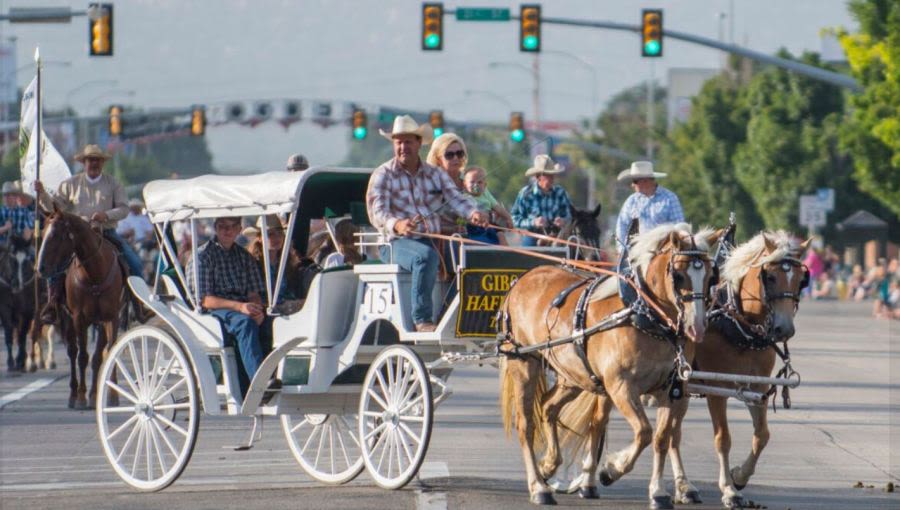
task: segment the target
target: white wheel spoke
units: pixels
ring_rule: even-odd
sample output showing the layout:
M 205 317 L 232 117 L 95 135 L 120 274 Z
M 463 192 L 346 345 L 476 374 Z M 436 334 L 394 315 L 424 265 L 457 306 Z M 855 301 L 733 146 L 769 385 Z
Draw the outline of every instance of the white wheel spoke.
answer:
M 155 418 L 160 420 L 170 428 L 178 432 L 184 436 L 188 438 L 188 431 L 173 422 L 166 417 L 162 415 L 155 415 Z
M 405 469 L 402 462 L 401 456 L 401 452 L 400 443 L 402 442 L 402 438 L 399 429 L 395 428 L 393 432 L 394 432 L 395 442 L 395 449 L 397 464 L 397 469 L 398 475 L 404 471 Z
M 177 359 L 173 356 L 169 361 L 166 366 L 162 373 L 153 385 L 149 393 L 150 398 L 155 402 L 159 400 L 163 396 L 157 397 L 153 396 L 156 395 L 165 383 L 165 382 L 169 375 L 173 366 Z M 185 379 L 187 376 L 185 374 Z
M 390 440 L 389 435 L 387 432 L 380 434 L 379 440 L 375 443 L 377 444 L 372 449 L 373 454 L 377 449 L 378 444 L 382 444 L 382 449 L 376 471 L 380 472 L 385 457 L 385 453 L 388 449 L 388 445 Z
M 157 421 L 156 419 L 151 422 L 156 429 L 159 436 L 161 437 L 173 456 L 178 457 L 178 453 L 176 449 L 169 439 L 167 434 L 162 428 Z
M 399 416 L 399 420 L 402 422 L 405 421 L 418 423 L 422 423 L 426 422 L 424 417 L 406 416 Z
M 301 453 L 305 453 L 308 447 L 319 430 L 317 426 L 313 426 L 312 431 L 306 441 L 302 449 L 301 448 Z
M 409 402 L 405 405 L 403 407 L 398 413 L 401 417 L 408 413 L 412 407 L 419 404 L 419 403 L 423 402 L 423 395 L 419 394 L 416 398 Z
M 308 423 L 308 420 L 305 418 L 296 425 L 290 429 L 291 434 L 295 434 L 297 431 L 299 429 L 304 425 Z
M 347 466 L 352 466 L 352 463 L 347 452 L 347 448 L 343 440 L 343 431 L 339 430 L 339 432 L 337 435 L 338 442 L 340 446 L 343 456 Z M 337 418 L 340 420 L 340 417 Z
M 335 462 L 334 436 L 334 431 L 333 427 L 329 424 L 328 428 L 329 432 L 329 453 L 331 468 L 331 473 L 336 473 Z
M 318 467 L 324 443 L 325 435 L 324 430 L 325 432 L 325 425 L 320 425 L 316 428 L 319 429 L 319 441 L 317 447 L 314 464 L 314 466 Z
M 412 380 L 412 384 L 410 384 L 404 393 L 402 397 L 398 403 L 398 407 L 404 408 L 406 404 L 409 400 L 412 395 L 419 389 L 419 384 Z
M 156 369 L 159 365 L 160 352 L 163 346 L 163 342 L 157 341 L 153 364 L 154 369 L 151 373 L 150 382 L 150 388 L 154 388 L 155 392 L 158 374 Z M 152 397 L 153 392 L 151 392 Z
M 150 383 L 151 377 L 149 366 L 147 343 L 147 336 L 141 336 L 141 360 L 144 379 L 144 386 L 148 391 L 148 398 L 149 396 L 149 391 L 152 387 Z M 149 449 L 148 452 L 149 455 Z
M 374 400 L 375 400 L 377 404 L 381 406 L 384 410 L 388 410 L 389 408 L 388 404 L 377 395 L 371 388 L 367 388 L 367 392 L 370 397 Z
M 408 381 L 407 361 L 401 358 L 398 362 L 398 379 L 395 383 L 394 397 L 394 401 L 398 407 L 402 405 L 402 397 L 406 392 Z
M 107 379 L 106 385 L 112 388 L 128 400 L 137 405 L 139 402 L 136 397 L 132 395 L 115 383 Z
M 135 449 L 135 453 L 132 466 L 131 476 L 134 477 L 138 466 L 143 448 L 143 444 L 145 437 L 145 430 L 144 423 L 140 422 L 139 426 L 140 430 L 139 432 L 137 444 Z
M 388 388 L 387 401 L 393 403 L 395 396 L 394 392 L 396 391 L 395 381 L 394 364 L 392 358 L 386 358 L 384 365 L 386 369 L 387 377 Z
M 192 406 L 188 401 L 183 403 L 170 404 L 158 405 L 154 406 L 154 410 L 173 410 L 188 409 Z
M 122 431 L 132 424 L 139 418 L 137 414 L 131 416 L 131 417 L 118 427 L 110 434 L 106 437 L 107 441 L 111 440 L 115 437 Z M 133 408 L 128 408 L 132 411 L 133 411 Z
M 157 397 L 153 398 L 152 403 L 155 405 L 163 399 L 171 394 L 176 390 L 188 382 L 187 376 L 181 378 L 178 382 L 174 384 L 169 388 L 162 394 Z
M 386 450 L 387 450 L 388 463 L 387 468 L 387 476 L 390 477 L 391 470 L 393 463 L 393 459 L 394 457 L 393 452 L 395 441 L 394 431 L 390 430 L 386 433 L 388 434 L 387 446 Z
M 351 431 L 353 431 L 353 427 L 346 423 L 345 419 L 342 416 L 338 418 L 348 432 L 348 436 L 352 439 L 355 444 L 357 448 L 362 449 L 356 434 Z
M 103 412 L 108 414 L 131 413 L 133 413 L 135 410 L 133 406 L 127 407 L 104 407 Z
M 115 358 L 115 363 L 117 367 L 122 374 L 129 386 L 132 390 L 134 395 L 139 395 L 140 391 L 135 381 L 130 372 L 126 369 L 124 365 L 119 358 Z
M 398 427 L 397 430 L 400 440 L 402 446 L 405 454 L 407 458 L 408 463 L 411 464 L 413 463 L 414 457 L 410 451 L 408 443 L 406 439 L 406 435 L 402 427 Z
M 363 414 L 364 416 L 369 417 L 375 418 L 379 418 L 381 417 L 383 413 L 378 412 L 374 411 L 365 411 Z
M 145 385 L 143 384 L 144 378 L 144 374 L 140 374 L 140 367 L 138 363 L 136 355 L 134 351 L 133 344 L 129 342 L 128 347 L 134 371 L 134 379 L 138 389 L 136 393 L 139 397 L 143 397 L 142 393 L 145 391 Z
M 390 399 L 389 387 L 386 382 L 385 382 L 380 370 L 376 370 L 375 375 L 378 382 L 378 385 L 381 390 L 381 394 L 386 401 Z M 388 409 L 387 404 L 382 399 L 382 403 L 384 409 Z M 373 394 L 374 392 L 374 388 L 368 388 L 368 393 Z
M 169 470 L 164 460 L 159 444 L 161 441 L 156 429 L 154 426 L 155 422 L 151 421 L 149 428 L 153 442 L 154 450 L 156 454 L 157 461 L 159 465 L 161 477 Z
M 364 441 L 368 441 L 371 437 L 380 432 L 385 428 L 387 424 L 383 422 L 376 427 L 365 435 Z M 378 442 L 380 443 L 384 436 L 383 433 L 379 438 Z M 376 451 L 377 442 L 376 445 L 372 447 L 372 451 Z
M 131 432 L 122 447 L 116 459 L 117 464 L 127 452 L 136 436 L 139 435 L 140 429 L 141 431 L 140 423 L 138 423 L 132 428 Z
M 147 479 L 152 481 L 153 477 L 151 447 L 152 436 L 151 433 L 151 427 L 146 423 L 144 424 L 145 430 L 145 457 L 147 473 Z
M 421 440 L 418 435 L 413 432 L 407 425 L 401 422 L 400 421 L 399 427 L 403 429 L 416 443 L 417 445 L 421 445 Z

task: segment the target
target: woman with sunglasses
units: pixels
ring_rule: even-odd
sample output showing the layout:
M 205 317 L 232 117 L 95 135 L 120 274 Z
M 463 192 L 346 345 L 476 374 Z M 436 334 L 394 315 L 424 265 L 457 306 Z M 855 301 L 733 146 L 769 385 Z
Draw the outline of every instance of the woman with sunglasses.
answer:
M 451 179 L 460 191 L 465 192 L 463 180 L 463 172 L 469 159 L 465 143 L 461 137 L 453 133 L 444 133 L 433 141 L 426 159 L 427 163 L 442 169 Z M 448 206 L 439 211 L 441 219 L 442 234 L 451 235 L 457 233 L 465 233 L 465 220 L 458 217 Z

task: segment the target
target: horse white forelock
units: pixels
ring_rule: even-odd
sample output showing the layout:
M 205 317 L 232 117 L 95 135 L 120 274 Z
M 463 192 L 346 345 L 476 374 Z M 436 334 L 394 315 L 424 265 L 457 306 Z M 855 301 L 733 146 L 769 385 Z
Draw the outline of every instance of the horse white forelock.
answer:
M 692 238 L 698 250 L 708 251 L 710 246 L 706 239 L 713 233 L 713 229 L 704 227 L 692 235 L 692 225 L 685 223 L 661 225 L 650 230 L 637 235 L 631 245 L 629 252 L 629 261 L 634 268 L 640 268 L 641 274 L 645 274 L 646 269 L 650 261 L 657 253 L 660 246 L 672 232 L 677 232 L 682 239 Z
M 799 250 L 799 247 L 786 231 L 780 230 L 776 231 L 765 231 L 758 234 L 749 241 L 740 245 L 734 249 L 731 255 L 726 261 L 721 270 L 723 280 L 727 281 L 735 288 L 739 286 L 743 278 L 747 273 L 750 267 L 761 266 L 775 260 L 781 259 Z M 760 255 L 765 249 L 765 240 L 766 236 L 778 248 L 773 252 L 760 257 Z

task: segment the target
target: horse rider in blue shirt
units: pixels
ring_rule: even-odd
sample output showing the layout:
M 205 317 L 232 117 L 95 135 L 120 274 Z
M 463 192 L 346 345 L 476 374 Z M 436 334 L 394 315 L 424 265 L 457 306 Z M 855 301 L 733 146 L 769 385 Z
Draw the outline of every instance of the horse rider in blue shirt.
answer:
M 535 181 L 527 185 L 521 189 L 510 212 L 513 219 L 514 227 L 546 235 L 548 228 L 562 229 L 569 219 L 570 215 L 571 200 L 563 187 L 554 184 L 555 175 L 564 172 L 563 168 L 553 162 L 548 155 L 543 154 L 535 157 L 533 166 L 526 171 L 525 177 L 535 177 Z M 537 238 L 529 236 L 522 236 L 522 246 L 536 246 Z
M 632 163 L 631 167 L 620 172 L 618 176 L 618 183 L 630 183 L 634 193 L 627 198 L 622 207 L 618 216 L 616 231 L 619 245 L 623 246 L 626 241 L 629 226 L 633 218 L 638 218 L 640 232 L 644 232 L 663 224 L 677 223 L 684 222 L 684 214 L 678 197 L 671 191 L 661 186 L 656 182 L 657 178 L 666 177 L 666 173 L 655 172 L 652 163 L 647 161 L 638 161 Z

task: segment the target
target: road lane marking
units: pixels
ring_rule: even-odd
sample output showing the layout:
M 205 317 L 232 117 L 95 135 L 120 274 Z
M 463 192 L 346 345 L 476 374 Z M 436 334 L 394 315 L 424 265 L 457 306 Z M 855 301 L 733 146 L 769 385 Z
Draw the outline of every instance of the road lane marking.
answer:
M 39 379 L 12 393 L 0 397 L 0 409 L 3 409 L 7 405 L 23 398 L 29 394 L 39 390 L 51 384 L 64 376 L 60 376 L 55 378 L 45 378 Z
M 447 496 L 445 492 L 430 492 L 418 488 L 417 493 L 416 506 L 417 510 L 447 510 Z M 423 480 L 439 478 L 446 478 L 450 477 L 448 465 L 444 462 L 425 462 L 421 467 L 418 474 L 418 480 Z

